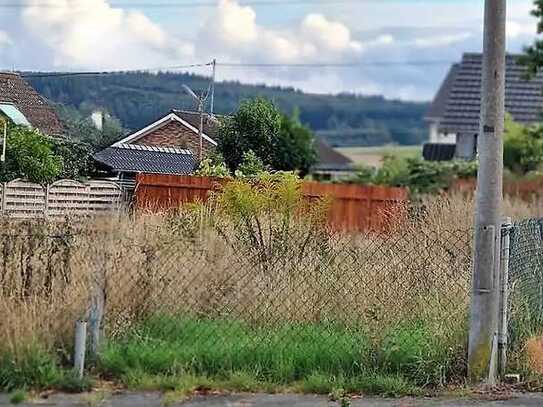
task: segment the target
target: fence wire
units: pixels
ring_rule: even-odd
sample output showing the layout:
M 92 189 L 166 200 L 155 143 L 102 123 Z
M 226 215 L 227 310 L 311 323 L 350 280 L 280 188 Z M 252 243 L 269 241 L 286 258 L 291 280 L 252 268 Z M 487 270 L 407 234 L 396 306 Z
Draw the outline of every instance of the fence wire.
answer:
M 122 352 L 124 363 L 139 364 L 160 373 L 162 366 L 207 374 L 250 367 L 264 375 L 275 375 L 284 380 L 297 379 L 309 364 L 330 373 L 344 374 L 379 364 L 391 369 L 421 369 L 439 352 L 444 352 L 434 374 L 444 376 L 452 371 L 463 372 L 471 274 L 471 233 L 464 230 L 429 231 L 420 228 L 379 234 L 342 236 L 294 230 L 283 236 L 260 240 L 218 233 L 190 236 L 168 233 L 158 226 L 138 233 L 124 231 L 66 234 L 1 235 L 0 300 L 6 307 L 45 307 L 48 311 L 48 333 L 57 330 L 66 335 L 76 319 L 87 316 L 93 292 L 99 287 L 105 296 L 104 347 Z M 543 290 L 539 268 L 536 277 L 541 285 L 527 287 L 534 297 Z M 147 356 L 155 350 L 161 351 L 161 363 Z M 528 304 L 539 312 L 543 307 L 540 296 L 538 302 Z M 517 267 L 516 276 L 528 274 Z M 451 354 L 461 356 L 451 363 Z M 525 253 L 514 252 L 520 260 Z
M 543 329 L 543 219 L 530 219 L 514 224 L 511 234 L 509 265 L 509 330 L 510 342 L 513 349 L 517 348 L 522 345 L 525 339 L 541 333 Z

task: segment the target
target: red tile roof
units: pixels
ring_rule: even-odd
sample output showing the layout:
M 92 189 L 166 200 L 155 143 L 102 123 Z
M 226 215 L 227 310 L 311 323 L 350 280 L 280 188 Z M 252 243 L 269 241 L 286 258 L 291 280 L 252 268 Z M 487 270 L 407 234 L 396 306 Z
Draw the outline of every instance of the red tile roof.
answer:
M 53 136 L 63 135 L 63 126 L 53 107 L 27 82 L 18 73 L 4 73 L 0 72 L 0 102 L 6 102 L 14 104 L 26 117 L 32 126 L 44 133 Z

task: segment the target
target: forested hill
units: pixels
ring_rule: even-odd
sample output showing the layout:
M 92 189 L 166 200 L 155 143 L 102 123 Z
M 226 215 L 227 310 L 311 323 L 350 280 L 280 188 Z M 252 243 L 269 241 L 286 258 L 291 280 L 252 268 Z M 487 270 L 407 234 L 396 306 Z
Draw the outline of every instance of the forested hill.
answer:
M 260 95 L 274 100 L 285 113 L 291 113 L 298 109 L 302 121 L 323 136 L 334 146 L 353 146 L 378 145 L 387 143 L 410 144 L 419 144 L 427 137 L 422 117 L 428 104 L 387 100 L 380 96 L 326 95 L 306 94 L 291 88 L 246 85 L 235 82 L 221 82 L 216 85 L 215 100 L 215 113 L 227 114 L 235 111 L 241 100 Z M 145 73 L 122 73 L 105 76 L 39 77 L 28 78 L 32 85 L 48 99 L 86 111 L 90 108 L 102 107 L 121 120 L 123 126 L 129 129 L 138 129 L 155 120 L 172 108 L 194 109 L 192 101 L 182 90 L 182 84 L 186 84 L 195 90 L 208 89 L 208 79 L 190 74 L 166 73 L 155 74 Z

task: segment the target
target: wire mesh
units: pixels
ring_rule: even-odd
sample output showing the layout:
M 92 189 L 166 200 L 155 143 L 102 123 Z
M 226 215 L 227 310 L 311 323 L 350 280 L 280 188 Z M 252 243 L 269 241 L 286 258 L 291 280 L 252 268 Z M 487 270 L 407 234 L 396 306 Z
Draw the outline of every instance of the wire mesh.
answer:
M 1 235 L 2 262 L 0 266 L 1 301 L 11 307 L 32 303 L 36 307 L 49 307 L 48 332 L 57 329 L 69 333 L 75 320 L 87 314 L 93 289 L 103 290 L 106 301 L 103 325 L 106 337 L 104 355 L 121 352 L 124 363 L 142 364 L 152 372 L 163 372 L 164 367 L 209 374 L 248 367 L 264 375 L 287 381 L 299 378 L 309 367 L 335 374 L 349 374 L 360 369 L 380 365 L 393 369 L 420 369 L 438 351 L 445 349 L 439 369 L 462 370 L 464 365 L 445 366 L 452 354 L 464 356 L 471 273 L 471 232 L 464 230 L 430 231 L 418 228 L 378 234 L 336 235 L 320 231 L 294 230 L 283 236 L 260 240 L 245 239 L 235 234 L 205 233 L 194 236 L 165 232 L 162 226 L 135 233 L 126 230 L 100 231 L 70 234 Z M 141 350 L 160 350 L 161 363 Z
M 509 266 L 509 334 L 511 346 L 517 348 L 522 345 L 523 341 L 528 337 L 541 333 L 543 328 L 543 219 L 532 219 L 515 223 L 511 231 Z

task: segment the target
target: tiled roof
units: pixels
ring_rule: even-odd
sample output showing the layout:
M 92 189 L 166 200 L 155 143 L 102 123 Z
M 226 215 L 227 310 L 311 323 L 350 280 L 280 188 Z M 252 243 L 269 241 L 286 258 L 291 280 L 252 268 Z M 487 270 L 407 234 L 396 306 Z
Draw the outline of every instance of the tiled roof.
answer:
M 453 64 L 450 69 L 447 75 L 425 115 L 425 117 L 429 119 L 434 118 L 442 118 L 445 114 L 450 93 L 455 81 L 458 72 L 460 68 L 460 64 Z
M 147 146 L 134 144 L 123 144 L 113 147 L 109 147 L 95 154 L 94 157 L 97 161 L 115 171 L 122 172 L 136 172 L 162 174 L 187 175 L 192 173 L 196 164 L 196 160 L 192 153 L 188 150 L 166 147 Z
M 313 166 L 313 170 L 347 170 L 352 169 L 353 162 L 350 159 L 331 147 L 324 141 L 320 138 L 316 138 L 315 145 L 317 153 L 317 163 Z
M 204 113 L 203 129 L 203 133 L 207 135 L 212 138 L 216 135 L 220 123 L 217 118 L 206 113 Z M 198 112 L 190 111 L 186 111 L 173 109 L 172 112 L 176 114 L 176 115 L 190 124 L 197 129 L 199 128 L 200 116 Z
M 21 111 L 28 120 L 32 126 L 38 129 L 44 133 L 52 136 L 63 135 L 63 126 L 55 111 L 47 102 L 44 98 L 39 95 L 37 91 L 33 88 L 17 73 L 4 73 L 0 72 L 0 102 L 8 102 L 13 104 Z
M 453 82 L 449 89 L 445 110 L 440 123 L 441 130 L 450 133 L 478 133 L 479 129 L 481 98 L 482 54 L 465 54 L 455 73 Z M 525 68 L 516 64 L 516 55 L 508 55 L 506 59 L 506 79 L 505 102 L 506 111 L 511 114 L 514 120 L 524 124 L 529 124 L 540 120 L 543 109 L 543 71 L 530 80 L 524 78 Z M 440 110 L 439 101 L 438 105 L 430 108 Z

